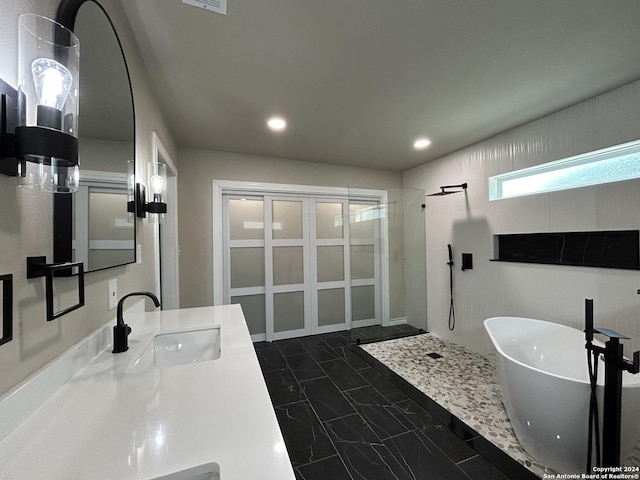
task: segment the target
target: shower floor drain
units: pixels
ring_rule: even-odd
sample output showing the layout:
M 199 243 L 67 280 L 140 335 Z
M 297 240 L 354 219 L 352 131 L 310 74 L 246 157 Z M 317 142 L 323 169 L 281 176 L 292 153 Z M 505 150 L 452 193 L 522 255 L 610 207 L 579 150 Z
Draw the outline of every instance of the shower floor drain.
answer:
M 441 357 L 443 356 L 435 352 L 431 352 L 426 355 L 432 358 L 435 359 L 443 358 Z

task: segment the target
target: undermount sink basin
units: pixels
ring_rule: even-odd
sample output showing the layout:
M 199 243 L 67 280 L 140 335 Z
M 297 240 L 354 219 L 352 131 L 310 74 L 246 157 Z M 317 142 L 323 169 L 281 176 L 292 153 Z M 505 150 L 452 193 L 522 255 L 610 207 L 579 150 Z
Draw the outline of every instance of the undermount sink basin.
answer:
M 214 360 L 220 358 L 220 325 L 187 329 L 156 334 L 151 340 L 140 356 L 134 362 L 128 372 L 140 371 L 150 368 L 161 368 Z
M 213 462 L 201 465 L 167 475 L 156 477 L 151 480 L 219 480 L 220 478 L 219 464 Z

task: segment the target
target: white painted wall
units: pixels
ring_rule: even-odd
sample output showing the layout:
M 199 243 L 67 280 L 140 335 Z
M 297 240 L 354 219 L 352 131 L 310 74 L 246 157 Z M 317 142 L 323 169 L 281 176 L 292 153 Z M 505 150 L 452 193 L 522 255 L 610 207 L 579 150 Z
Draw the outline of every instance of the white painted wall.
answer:
M 427 193 L 437 192 L 440 185 L 468 182 L 467 195 L 461 194 L 426 198 L 428 329 L 481 353 L 489 352 L 489 344 L 482 323 L 485 318 L 498 315 L 527 316 L 584 328 L 584 298 L 594 298 L 595 325 L 614 329 L 633 338 L 625 344 L 627 354 L 640 348 L 640 295 L 635 294 L 640 285 L 640 271 L 490 262 L 493 254 L 492 239 L 493 234 L 533 232 L 571 231 L 640 228 L 640 180 L 635 180 L 492 202 L 488 201 L 488 177 L 640 138 L 640 82 L 635 82 L 408 171 L 403 174 L 404 188 L 424 188 Z M 449 291 L 446 243 L 452 243 L 455 251 L 455 287 L 457 326 L 452 334 L 448 329 Z M 460 271 L 462 252 L 474 253 L 474 270 L 465 272 Z

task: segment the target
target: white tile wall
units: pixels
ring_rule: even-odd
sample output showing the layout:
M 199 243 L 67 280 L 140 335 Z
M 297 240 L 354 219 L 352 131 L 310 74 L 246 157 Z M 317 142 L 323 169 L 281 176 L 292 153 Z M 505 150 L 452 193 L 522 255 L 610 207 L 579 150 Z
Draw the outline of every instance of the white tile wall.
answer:
M 430 331 L 481 353 L 490 353 L 482 323 L 485 318 L 498 315 L 529 316 L 583 328 L 585 298 L 594 298 L 596 325 L 615 329 L 632 337 L 626 344 L 627 354 L 640 348 L 640 295 L 635 294 L 640 285 L 640 271 L 489 262 L 493 255 L 492 238 L 494 234 L 533 232 L 621 229 L 640 229 L 640 180 L 635 180 L 492 202 L 487 201 L 488 177 L 494 175 L 637 139 L 640 135 L 640 85 L 639 81 L 548 116 L 404 173 L 404 188 L 423 188 L 428 194 L 438 191 L 440 185 L 468 182 L 467 193 L 438 197 L 426 197 L 427 324 Z M 449 299 L 447 243 L 453 243 L 455 254 L 455 287 L 457 326 L 453 333 L 447 329 Z M 462 251 L 474 254 L 474 270 L 465 272 L 460 271 Z

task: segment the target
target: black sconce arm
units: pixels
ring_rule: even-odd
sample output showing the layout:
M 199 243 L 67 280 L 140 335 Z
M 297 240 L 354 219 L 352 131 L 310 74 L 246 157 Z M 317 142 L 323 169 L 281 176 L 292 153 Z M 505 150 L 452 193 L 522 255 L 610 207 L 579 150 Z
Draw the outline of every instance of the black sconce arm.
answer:
M 16 152 L 15 131 L 17 120 L 17 107 L 18 91 L 1 79 L 0 80 L 0 133 L 1 137 L 0 142 L 0 173 L 12 176 L 17 176 L 17 165 Z

